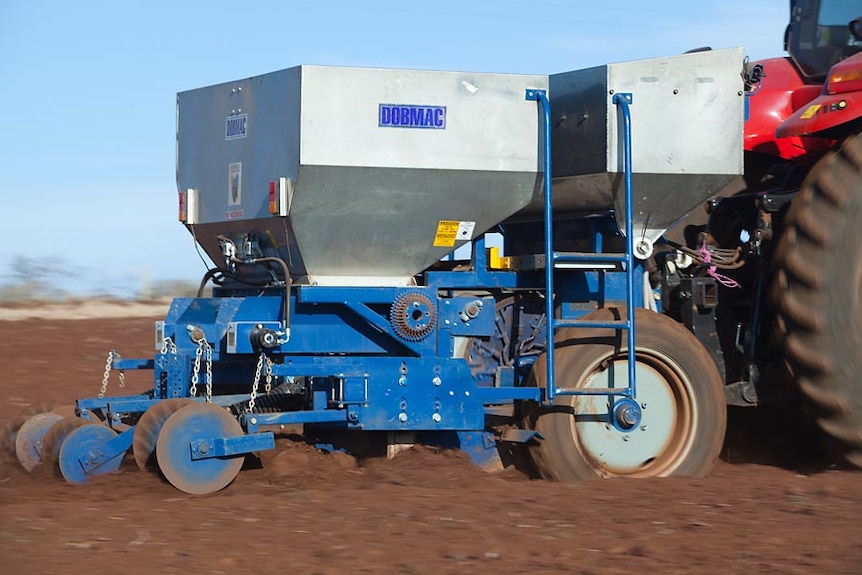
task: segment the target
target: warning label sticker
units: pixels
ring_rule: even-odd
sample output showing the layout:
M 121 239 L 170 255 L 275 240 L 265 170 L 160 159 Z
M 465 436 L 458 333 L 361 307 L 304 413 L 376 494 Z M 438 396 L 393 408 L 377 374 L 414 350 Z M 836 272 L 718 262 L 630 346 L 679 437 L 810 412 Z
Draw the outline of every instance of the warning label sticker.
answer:
M 440 220 L 438 224 L 434 240 L 433 247 L 454 247 L 456 241 L 468 241 L 472 239 L 473 232 L 475 228 L 475 222 L 471 221 L 462 221 Z
M 800 119 L 810 119 L 816 115 L 820 108 L 820 104 L 815 104 L 808 107 L 803 113 L 800 117 Z
M 228 206 L 234 206 L 241 205 L 242 201 L 241 195 L 242 191 L 242 162 L 229 163 L 228 199 Z

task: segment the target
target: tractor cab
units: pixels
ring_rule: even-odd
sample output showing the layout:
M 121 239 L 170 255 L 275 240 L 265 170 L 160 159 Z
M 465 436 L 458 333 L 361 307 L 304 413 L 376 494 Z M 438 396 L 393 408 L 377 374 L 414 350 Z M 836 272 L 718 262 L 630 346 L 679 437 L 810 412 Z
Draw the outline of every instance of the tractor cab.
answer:
M 862 122 L 862 3 L 858 0 L 791 0 L 791 20 L 786 33 L 785 46 L 798 71 L 800 85 L 794 89 L 791 98 L 793 113 L 776 128 L 775 133 L 777 138 L 815 135 L 826 139 L 830 146 L 851 134 L 858 133 Z M 801 147 L 816 151 L 811 141 Z
M 821 83 L 833 65 L 862 51 L 862 4 L 857 0 L 791 0 L 791 17 L 785 39 L 785 48 L 806 80 L 811 83 Z

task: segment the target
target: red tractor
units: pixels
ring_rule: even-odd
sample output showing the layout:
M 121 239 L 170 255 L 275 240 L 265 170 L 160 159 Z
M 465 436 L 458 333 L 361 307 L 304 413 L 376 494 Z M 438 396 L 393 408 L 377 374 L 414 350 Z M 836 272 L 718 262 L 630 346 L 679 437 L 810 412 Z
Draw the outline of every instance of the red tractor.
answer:
M 785 38 L 787 57 L 747 63 L 744 73 L 748 104 L 745 131 L 745 180 L 741 190 L 727 190 L 707 203 L 708 223 L 704 226 L 690 225 L 684 229 L 689 246 L 710 245 L 714 253 L 737 254 L 714 262 L 713 276 L 724 280 L 692 285 L 698 273 L 688 278 L 673 265 L 665 266 L 664 282 L 683 282 L 675 297 L 666 302 L 670 314 L 687 323 L 712 352 L 726 376 L 726 395 L 729 405 L 755 405 L 796 395 L 845 460 L 862 468 L 862 3 L 858 0 L 791 0 L 791 17 Z

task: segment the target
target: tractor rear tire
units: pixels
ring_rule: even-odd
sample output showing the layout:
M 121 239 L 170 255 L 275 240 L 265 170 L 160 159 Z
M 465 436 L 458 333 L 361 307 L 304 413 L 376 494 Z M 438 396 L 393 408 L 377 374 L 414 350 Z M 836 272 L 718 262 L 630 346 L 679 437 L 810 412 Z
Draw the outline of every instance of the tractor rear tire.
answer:
M 704 476 L 712 470 L 722 448 L 726 426 L 726 406 L 722 381 L 714 362 L 695 336 L 669 317 L 639 308 L 636 312 L 636 398 L 642 409 L 642 421 L 630 431 L 620 431 L 611 422 L 611 399 L 605 395 L 584 396 L 556 395 L 552 406 L 528 403 L 525 424 L 543 436 L 529 447 L 537 471 L 545 478 L 566 482 L 604 477 Z M 566 328 L 558 331 L 555 340 L 555 382 L 557 388 L 581 390 L 591 388 L 624 387 L 628 385 L 626 336 L 624 331 L 610 328 Z M 547 388 L 546 356 L 543 352 L 535 362 L 531 375 L 532 385 Z M 608 308 L 584 316 L 584 320 L 609 321 L 626 317 L 620 310 Z
M 772 296 L 777 305 L 777 330 L 782 339 L 787 363 L 794 376 L 803 399 L 814 415 L 818 425 L 834 442 L 841 456 L 855 466 L 862 467 L 862 133 L 848 138 L 839 149 L 820 160 L 806 178 L 785 219 L 785 227 L 775 254 L 777 269 Z

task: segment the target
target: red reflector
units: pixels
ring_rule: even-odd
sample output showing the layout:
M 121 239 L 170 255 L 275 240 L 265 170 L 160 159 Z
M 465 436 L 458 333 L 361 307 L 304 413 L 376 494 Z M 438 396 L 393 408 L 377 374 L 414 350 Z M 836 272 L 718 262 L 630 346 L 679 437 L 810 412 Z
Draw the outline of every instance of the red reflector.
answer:
M 186 191 L 180 191 L 178 195 L 179 195 L 178 206 L 178 217 L 179 221 L 183 222 L 187 222 L 186 197 Z
M 272 214 L 278 214 L 277 189 L 277 181 L 269 181 L 269 212 Z

